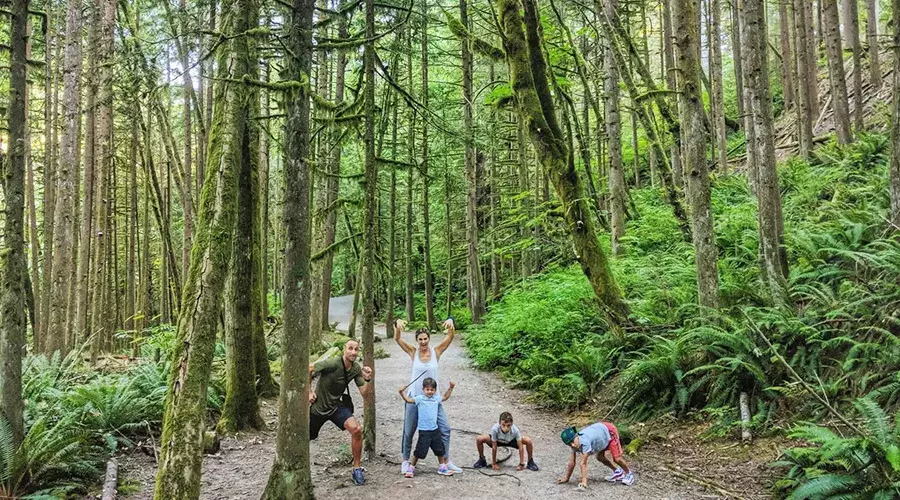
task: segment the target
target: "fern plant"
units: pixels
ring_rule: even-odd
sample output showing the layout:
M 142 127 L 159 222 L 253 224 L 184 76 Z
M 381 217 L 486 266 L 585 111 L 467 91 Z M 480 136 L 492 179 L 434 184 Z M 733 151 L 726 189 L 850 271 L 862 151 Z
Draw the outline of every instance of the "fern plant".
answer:
M 843 436 L 826 427 L 815 424 L 806 424 L 796 428 L 790 436 L 804 441 L 814 446 L 796 447 L 785 451 L 781 460 L 775 464 L 788 468 L 785 477 L 776 483 L 776 487 L 791 500 L 812 500 L 838 498 L 845 499 L 891 499 L 900 497 L 900 412 L 896 413 L 892 423 L 880 405 L 868 398 L 855 400 L 854 405 L 862 423 L 862 435 Z

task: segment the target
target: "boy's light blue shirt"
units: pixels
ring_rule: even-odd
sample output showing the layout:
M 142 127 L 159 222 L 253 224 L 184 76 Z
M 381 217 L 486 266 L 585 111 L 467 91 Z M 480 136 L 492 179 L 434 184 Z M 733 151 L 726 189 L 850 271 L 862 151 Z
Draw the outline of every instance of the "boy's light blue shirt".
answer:
M 439 404 L 440 406 L 442 399 L 436 393 L 430 397 L 423 395 L 416 395 L 414 398 L 418 413 L 418 417 L 417 430 L 422 431 L 432 431 L 438 428 L 437 420 Z
M 596 423 L 583 429 L 578 434 L 580 438 L 581 452 L 589 455 L 607 449 L 611 439 L 608 428 L 602 423 Z

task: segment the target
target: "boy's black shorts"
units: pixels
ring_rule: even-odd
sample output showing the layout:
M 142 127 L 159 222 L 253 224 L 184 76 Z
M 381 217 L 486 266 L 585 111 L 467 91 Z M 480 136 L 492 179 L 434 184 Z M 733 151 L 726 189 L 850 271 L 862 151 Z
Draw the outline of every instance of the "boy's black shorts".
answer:
M 336 425 L 339 429 L 344 430 L 345 421 L 354 416 L 350 409 L 340 404 L 331 415 L 324 416 L 310 413 L 309 432 L 310 440 L 315 440 L 325 422 L 330 421 Z
M 418 459 L 424 459 L 427 455 L 428 449 L 430 448 L 436 457 L 443 457 L 445 453 L 444 447 L 439 429 L 436 429 L 431 431 L 418 430 L 418 439 L 414 452 L 414 456 Z
M 504 447 L 518 449 L 519 447 L 517 439 L 512 441 L 508 442 L 497 441 L 497 446 L 500 447 Z

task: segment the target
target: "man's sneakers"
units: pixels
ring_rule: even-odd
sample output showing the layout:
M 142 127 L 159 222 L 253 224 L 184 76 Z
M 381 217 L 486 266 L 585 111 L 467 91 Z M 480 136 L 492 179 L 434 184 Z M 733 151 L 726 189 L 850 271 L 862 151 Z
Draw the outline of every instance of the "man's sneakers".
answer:
M 415 473 L 415 466 L 408 464 L 406 472 L 404 474 L 406 478 L 413 478 Z
M 410 466 L 410 462 L 408 460 L 404 460 L 401 465 L 401 475 L 405 475 Z
M 481 456 L 474 464 L 473 467 L 475 469 L 479 469 L 487 467 L 487 463 L 485 457 Z
M 533 459 L 529 459 L 526 468 L 532 471 L 539 471 L 539 467 L 538 466 L 534 461 Z
M 447 461 L 447 468 L 454 473 L 462 473 L 463 469 L 455 465 L 451 462 Z
M 622 484 L 629 486 L 633 485 L 635 483 L 636 479 L 633 472 L 629 472 L 623 476 L 622 479 Z
M 606 476 L 605 475 L 605 480 L 609 482 L 616 482 L 622 480 L 625 475 L 624 471 L 621 467 L 617 467 L 616 469 Z
M 437 471 L 439 475 L 447 476 L 451 476 L 456 472 L 449 468 L 449 464 L 441 464 L 438 469 L 438 471 Z
M 356 485 L 360 486 L 365 484 L 365 480 L 364 469 L 359 467 L 353 469 L 351 476 L 353 481 Z

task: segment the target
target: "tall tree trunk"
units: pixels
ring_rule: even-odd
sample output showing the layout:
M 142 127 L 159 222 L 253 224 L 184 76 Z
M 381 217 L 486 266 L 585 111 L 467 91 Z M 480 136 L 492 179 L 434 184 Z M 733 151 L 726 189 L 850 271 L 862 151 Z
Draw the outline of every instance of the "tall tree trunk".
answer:
M 77 193 L 76 182 L 78 166 L 81 90 L 80 86 L 82 55 L 82 20 L 81 1 L 70 0 L 67 5 L 66 17 L 65 56 L 63 71 L 63 130 L 58 174 L 57 199 L 54 209 L 53 258 L 51 286 L 47 292 L 51 296 L 44 347 L 44 353 L 51 354 L 65 348 L 68 331 L 67 316 L 68 298 L 72 284 L 70 279 L 76 260 L 70 252 L 74 244 L 73 235 Z
M 416 114 L 413 106 L 408 106 L 407 113 L 408 165 L 407 171 L 406 194 L 405 248 L 405 300 L 406 320 L 410 322 L 415 321 L 415 299 L 414 292 L 415 282 L 413 244 L 415 220 L 413 211 L 416 155 L 415 149 L 416 145 Z M 412 60 L 412 28 L 407 39 L 407 58 L 408 86 L 410 94 L 414 95 L 414 76 Z M 427 93 L 427 87 L 423 87 L 423 94 Z
M 257 86 L 243 85 L 235 89 L 235 98 L 238 105 L 234 131 L 235 137 L 236 158 L 238 162 L 235 230 L 233 236 L 229 277 L 226 284 L 225 318 L 226 378 L 226 397 L 217 427 L 220 432 L 233 432 L 250 428 L 260 428 L 263 423 L 260 415 L 256 390 L 255 339 L 263 334 L 259 307 L 262 295 L 259 289 L 259 229 L 258 225 L 259 185 L 258 172 L 259 150 L 259 131 L 255 117 L 259 115 L 260 96 Z M 253 81 L 260 79 L 256 38 L 244 36 L 235 39 L 231 64 L 236 75 L 244 75 Z M 242 6 L 237 33 L 258 28 L 259 6 L 256 0 L 251 0 Z M 261 362 L 268 362 L 264 352 Z
M 0 324 L 0 362 L 2 369 L 0 380 L 0 413 L 9 426 L 13 447 L 18 447 L 24 439 L 24 430 L 22 388 L 22 359 L 25 353 L 26 334 L 25 299 L 26 261 L 24 243 L 24 181 L 26 164 L 27 108 L 26 94 L 27 78 L 27 60 L 26 53 L 29 0 L 13 0 L 11 5 L 10 62 L 10 98 L 7 113 L 7 126 L 9 133 L 9 147 L 2 173 L 5 203 L 4 216 L 4 248 L 0 278 L 0 316 L 3 320 Z
M 92 249 L 92 234 L 94 218 L 95 168 L 96 155 L 94 141 L 96 123 L 97 53 L 97 37 L 96 6 L 92 5 L 87 11 L 90 21 L 88 32 L 88 68 L 85 128 L 83 136 L 84 148 L 84 177 L 81 213 L 80 250 L 77 272 L 77 298 L 74 338 L 85 340 L 89 337 L 90 278 Z
M 796 106 L 795 91 L 795 80 L 793 72 L 793 65 L 794 59 L 792 49 L 790 29 L 790 17 L 788 9 L 788 4 L 790 0 L 779 0 L 778 4 L 781 57 L 782 86 L 784 99 L 784 109 L 786 111 Z
M 678 69 L 676 65 L 674 45 L 674 38 L 672 16 L 672 6 L 670 2 L 664 2 L 663 10 L 665 63 L 667 77 L 666 78 L 668 90 L 672 92 L 677 92 L 678 88 Z M 679 187 L 684 186 L 683 168 L 681 157 L 681 137 L 674 137 L 670 155 L 673 177 L 673 182 Z M 737 76 L 738 84 L 740 84 L 740 66 L 736 61 L 735 68 Z M 738 104 L 740 110 L 743 105 L 743 101 L 739 93 L 738 98 Z M 739 46 L 735 44 L 735 49 L 739 51 Z M 739 59 L 736 54 L 735 59 Z
M 366 39 L 363 68 L 365 81 L 364 92 L 364 112 L 365 116 L 364 145 L 365 152 L 364 163 L 364 222 L 363 232 L 364 248 L 362 281 L 363 289 L 362 339 L 363 353 L 363 365 L 374 366 L 375 269 L 376 260 L 375 256 L 378 243 L 376 238 L 378 178 L 378 165 L 376 161 L 375 140 L 375 44 L 375 11 L 374 0 L 365 0 L 365 21 Z M 363 426 L 364 448 L 367 457 L 374 458 L 376 439 L 376 418 L 374 386 L 364 396 L 364 421 Z M 374 385 L 374 379 L 369 383 Z
M 801 0 L 803 4 L 803 14 L 805 19 L 807 59 L 809 63 L 807 67 L 807 84 L 809 91 L 812 117 L 817 117 L 819 113 L 818 78 L 818 61 L 820 60 L 818 48 L 821 44 L 819 38 L 821 35 L 821 21 L 817 32 L 814 23 L 814 11 L 813 0 Z M 818 12 L 821 13 L 821 4 L 822 0 L 818 0 Z M 818 16 L 820 22 L 822 16 Z
M 428 127 L 428 120 L 423 118 L 422 123 L 422 159 L 420 170 L 423 181 L 423 200 L 422 204 L 423 222 L 423 233 L 424 239 L 423 248 L 425 279 L 425 294 L 426 316 L 428 328 L 433 331 L 437 330 L 437 323 L 434 311 L 434 279 L 431 260 L 431 252 L 429 192 L 430 185 L 428 175 L 429 158 Z M 423 10 L 421 30 L 421 60 L 422 94 L 420 99 L 424 109 L 428 109 L 428 90 L 429 86 L 428 65 L 428 35 L 427 31 L 428 25 L 428 0 L 423 0 Z
M 524 31 L 522 18 L 516 0 L 497 0 L 497 6 L 504 35 L 504 42 L 510 73 L 510 82 L 516 97 L 518 111 L 527 123 L 531 140 L 541 164 L 552 180 L 557 193 L 565 208 L 564 217 L 573 239 L 575 253 L 598 299 L 598 304 L 604 312 L 613 328 L 626 321 L 628 310 L 610 270 L 607 258 L 599 244 L 587 206 L 584 200 L 582 187 L 556 117 L 541 43 L 540 24 L 536 7 L 532 0 L 525 0 Z
M 298 284 L 284 289 L 284 324 L 282 358 L 283 371 L 279 400 L 279 419 L 274 462 L 262 499 L 267 500 L 281 500 L 287 498 L 302 500 L 314 498 L 310 469 L 309 440 L 309 379 L 307 367 L 309 362 L 309 315 L 310 299 L 309 276 L 310 242 L 310 216 L 309 195 L 310 167 L 307 161 L 309 150 L 309 124 L 310 102 L 305 94 L 292 89 L 286 96 L 288 118 L 285 127 L 284 201 L 283 215 L 286 238 L 284 265 L 285 283 Z M 308 0 L 293 0 L 287 26 L 288 30 L 287 44 L 290 49 L 286 62 L 286 75 L 310 74 L 312 43 L 312 24 L 314 3 Z
M 396 266 L 396 222 L 397 212 L 396 207 L 397 167 L 395 163 L 391 168 L 389 195 L 389 246 L 387 264 L 388 282 L 385 315 L 385 333 L 387 338 L 392 337 L 392 326 L 395 322 L 394 311 L 396 300 L 395 290 Z M 399 114 L 398 109 L 399 102 L 395 92 L 392 108 L 391 135 L 391 159 L 397 161 L 397 135 Z M 407 37 L 411 37 L 411 30 L 404 33 Z
M 619 109 L 619 69 L 613 53 L 613 40 L 607 39 L 604 51 L 605 78 L 604 82 L 605 100 L 604 104 L 606 128 L 608 143 L 608 180 L 610 196 L 610 214 L 611 250 L 613 255 L 620 254 L 619 241 L 625 233 L 626 194 L 621 139 L 621 117 Z M 607 0 L 603 7 L 613 13 L 618 7 L 618 0 Z
M 820 0 L 823 4 L 823 19 L 826 32 L 825 36 L 831 93 L 831 101 L 834 113 L 834 120 L 838 143 L 843 144 L 849 144 L 852 140 L 847 88 L 843 60 L 843 53 L 840 32 L 840 24 L 837 7 L 837 0 Z
M 745 74 L 753 123 L 753 142 L 748 144 L 748 150 L 752 148 L 754 163 L 749 166 L 755 171 L 762 274 L 767 284 L 771 300 L 780 307 L 788 303 L 786 259 L 782 261 L 783 243 L 780 192 L 776 167 L 774 114 L 768 76 L 767 41 L 764 0 L 743 0 L 743 17 L 742 44 L 745 50 Z
M 94 136 L 94 160 L 97 167 L 94 206 L 96 240 L 93 246 L 94 269 L 91 288 L 93 293 L 91 319 L 91 334 L 94 338 L 91 344 L 91 357 L 94 362 L 101 349 L 107 348 L 104 341 L 108 334 L 107 311 L 104 307 L 105 295 L 108 285 L 108 263 L 107 256 L 110 239 L 109 217 L 111 200 L 108 194 L 114 156 L 112 137 L 113 131 L 113 65 L 114 53 L 113 36 L 116 19 L 116 4 L 114 0 L 105 0 L 96 4 L 96 18 L 98 22 L 97 48 L 98 71 L 96 129 Z
M 862 52 L 862 48 L 859 35 L 859 20 L 857 0 L 843 0 L 843 5 L 842 9 L 843 17 L 844 34 L 852 51 L 853 71 L 853 93 L 854 97 L 853 120 L 853 125 L 857 131 L 862 131 L 864 127 L 863 119 L 864 105 L 864 99 L 862 91 L 862 68 L 861 64 Z
M 162 444 L 154 498 L 158 500 L 198 498 L 200 490 L 200 474 L 206 395 L 220 313 L 220 294 L 223 289 L 231 255 L 233 230 L 236 218 L 237 172 L 241 159 L 240 134 L 247 125 L 240 123 L 248 114 L 249 103 L 240 101 L 233 79 L 240 77 L 229 64 L 239 37 L 221 44 L 218 55 L 218 71 L 213 122 L 211 127 L 207 171 L 199 214 L 199 222 L 192 249 L 190 272 L 185 283 L 165 407 L 161 440 Z M 259 8 L 253 0 L 241 0 L 228 5 L 222 30 L 227 33 L 242 33 L 247 31 L 245 13 Z M 299 399 L 308 404 L 304 393 Z M 285 345 L 298 346 L 285 339 Z M 306 374 L 299 367 L 296 372 Z
M 42 23 L 42 35 L 44 43 L 44 94 L 46 102 L 44 108 L 44 160 L 43 183 L 44 189 L 42 201 L 43 221 L 42 220 L 44 250 L 41 289 L 41 301 L 40 308 L 42 321 L 40 334 L 41 346 L 44 350 L 47 336 L 52 281 L 53 251 L 53 241 L 57 183 L 56 162 L 55 150 L 57 142 L 55 135 L 58 107 L 58 94 L 53 92 L 56 74 L 51 53 L 53 45 L 59 43 L 55 34 L 51 37 L 51 24 L 54 19 L 51 2 L 48 2 L 45 7 L 46 22 Z M 57 60 L 60 52 L 57 48 Z
M 724 105 L 724 95 L 721 46 L 721 5 L 719 0 L 709 0 L 708 6 L 709 10 L 709 66 L 711 89 L 711 122 L 713 126 L 715 143 L 714 148 L 719 173 L 723 174 L 728 171 L 727 156 L 727 132 Z
M 194 215 L 193 210 L 194 203 L 193 198 L 194 189 L 192 179 L 192 112 L 191 97 L 195 95 L 190 71 L 189 40 L 187 33 L 187 26 L 183 24 L 180 56 L 183 74 L 183 93 L 184 149 L 184 186 L 183 190 L 184 198 L 182 205 L 183 213 L 182 273 L 186 277 L 190 263 L 190 249 L 192 245 Z M 188 16 L 185 0 L 180 0 L 179 6 L 182 19 L 186 20 Z M 202 128 L 202 119 L 199 124 Z M 168 0 L 164 0 L 168 4 Z
M 138 327 L 139 323 L 138 317 L 136 295 L 137 291 L 136 276 L 137 237 L 138 223 L 138 195 L 137 176 L 138 166 L 137 151 L 139 147 L 140 137 L 139 118 L 140 110 L 138 96 L 134 96 L 135 102 L 133 109 L 131 143 L 128 199 L 128 255 L 126 267 L 126 314 L 127 320 L 125 328 L 132 331 L 132 347 L 133 357 L 138 358 L 140 354 Z
M 889 179 L 890 188 L 891 220 L 892 228 L 894 232 L 900 231 L 900 23 L 893 22 L 892 47 L 894 57 L 892 79 L 892 93 L 893 97 L 892 110 L 891 138 L 892 148 Z M 892 0 L 892 15 L 894 20 L 900 20 L 900 0 Z
M 793 0 L 793 14 L 795 43 L 797 59 L 798 79 L 798 96 L 799 104 L 796 108 L 797 112 L 799 148 L 801 157 L 808 158 L 812 150 L 814 110 L 813 99 L 817 99 L 817 95 L 807 81 L 810 74 L 810 67 L 815 65 L 815 61 L 809 59 L 809 43 L 808 36 L 809 32 L 806 23 L 806 12 L 810 7 L 808 0 Z
M 483 278 L 478 253 L 478 244 L 477 185 L 480 181 L 477 177 L 475 142 L 472 120 L 473 107 L 472 84 L 473 60 L 469 37 L 462 37 L 461 42 L 464 145 L 464 165 L 466 181 L 466 234 L 467 250 L 466 255 L 467 297 L 473 323 L 480 325 L 485 309 Z M 460 21 L 466 29 L 470 29 L 468 17 L 468 0 L 459 0 Z
M 718 296 L 717 254 L 710 202 L 710 186 L 705 152 L 707 136 L 703 121 L 703 103 L 701 98 L 699 16 L 699 0 L 675 0 L 673 4 L 673 17 L 676 51 L 681 78 L 678 98 L 681 127 L 684 133 L 683 150 L 683 161 L 686 168 L 686 191 L 691 210 L 691 220 L 697 277 L 699 304 L 705 307 L 718 308 Z
M 873 92 L 879 91 L 883 85 L 882 70 L 880 60 L 880 45 L 878 37 L 878 0 L 866 0 L 867 12 L 867 18 L 866 27 L 871 87 Z

